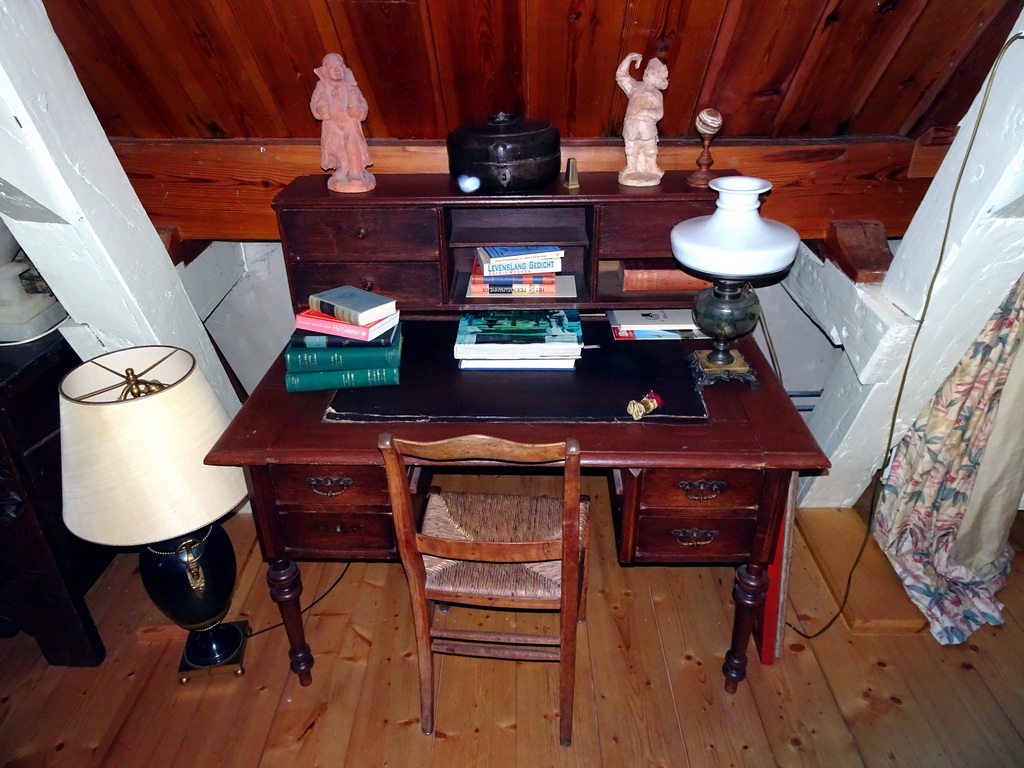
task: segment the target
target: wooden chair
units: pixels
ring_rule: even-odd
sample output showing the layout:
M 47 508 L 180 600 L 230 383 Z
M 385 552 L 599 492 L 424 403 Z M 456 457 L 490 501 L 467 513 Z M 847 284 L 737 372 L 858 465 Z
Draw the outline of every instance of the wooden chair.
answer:
M 518 443 L 478 434 L 425 443 L 399 439 L 385 433 L 380 435 L 378 446 L 384 457 L 398 546 L 410 589 L 419 666 L 422 732 L 429 735 L 434 731 L 434 653 L 443 653 L 494 658 L 560 662 L 559 741 L 565 747 L 571 743 L 573 712 L 577 622 L 584 620 L 590 499 L 580 494 L 580 447 L 576 440 L 547 444 Z M 407 456 L 422 464 L 446 466 L 497 461 L 519 465 L 563 465 L 563 490 L 561 498 L 499 494 L 447 492 L 434 487 L 415 509 L 406 466 Z M 558 635 L 443 628 L 434 624 L 437 605 L 457 604 L 516 609 L 541 609 L 560 612 Z

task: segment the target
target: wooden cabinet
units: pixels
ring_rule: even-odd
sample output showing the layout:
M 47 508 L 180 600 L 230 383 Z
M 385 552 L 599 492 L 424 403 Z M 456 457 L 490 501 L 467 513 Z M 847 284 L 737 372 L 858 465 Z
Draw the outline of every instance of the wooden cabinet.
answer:
M 583 173 L 578 189 L 566 190 L 559 179 L 542 189 L 511 195 L 463 194 L 447 175 L 380 175 L 374 191 L 352 195 L 327 191 L 325 175 L 298 177 L 274 199 L 296 311 L 305 308 L 308 294 L 346 283 L 395 297 L 401 310 L 410 313 L 481 308 L 515 308 L 549 306 L 601 309 L 613 306 L 689 306 L 692 294 L 623 291 L 616 268 L 625 259 L 662 259 L 666 269 L 677 269 L 669 247 L 669 231 L 679 220 L 712 213 L 717 195 L 711 190 L 687 187 L 682 174 L 667 175 L 660 186 L 644 188 L 619 186 L 616 173 Z M 576 297 L 466 298 L 468 279 L 479 245 L 555 245 L 564 249 L 563 272 L 573 275 Z
M 84 599 L 85 593 L 108 563 L 116 550 L 91 544 L 72 535 L 63 524 L 61 507 L 59 412 L 57 389 L 60 379 L 80 361 L 60 335 L 55 333 L 29 344 L 0 348 L 0 623 L 7 634 L 21 630 L 33 635 L 50 664 L 88 666 L 100 664 L 106 653 Z

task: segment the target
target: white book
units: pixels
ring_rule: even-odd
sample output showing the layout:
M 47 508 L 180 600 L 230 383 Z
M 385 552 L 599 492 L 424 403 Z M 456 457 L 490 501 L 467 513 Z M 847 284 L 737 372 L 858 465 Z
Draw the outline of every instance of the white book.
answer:
M 520 259 L 526 257 L 554 256 L 559 257 L 564 256 L 564 249 L 554 246 L 548 245 L 502 246 L 495 245 L 478 247 L 478 252 L 487 256 L 491 262 L 500 262 Z
M 465 370 L 574 370 L 576 358 L 520 358 L 518 359 L 463 359 L 459 361 L 459 368 Z
M 609 310 L 606 315 L 610 324 L 617 327 L 621 330 L 628 331 L 657 329 L 666 330 L 692 330 L 697 329 L 691 309 L 655 309 L 623 310 Z
M 478 248 L 477 258 L 484 276 L 561 272 L 562 262 L 561 257 L 552 255 L 526 256 L 498 261 L 494 261 L 489 257 L 484 248 Z

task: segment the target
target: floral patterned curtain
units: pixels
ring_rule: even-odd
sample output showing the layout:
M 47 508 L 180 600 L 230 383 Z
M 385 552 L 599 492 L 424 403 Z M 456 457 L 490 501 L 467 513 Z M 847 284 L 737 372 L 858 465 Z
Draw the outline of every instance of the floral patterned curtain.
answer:
M 952 552 L 990 435 L 1006 380 L 1024 332 L 1024 276 L 1021 277 L 956 367 L 896 447 L 874 517 L 873 534 L 903 582 L 909 596 L 928 618 L 933 636 L 942 644 L 961 643 L 983 623 L 1001 624 L 1002 605 L 995 595 L 1004 585 L 1014 551 L 1005 543 L 996 561 L 985 568 L 985 576 L 955 559 Z

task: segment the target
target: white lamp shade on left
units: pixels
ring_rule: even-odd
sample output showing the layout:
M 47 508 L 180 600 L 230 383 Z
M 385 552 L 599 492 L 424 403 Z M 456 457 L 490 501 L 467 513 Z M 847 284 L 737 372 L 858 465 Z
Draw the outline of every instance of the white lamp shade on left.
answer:
M 241 468 L 208 466 L 202 462 L 231 419 L 189 352 L 169 346 L 147 346 L 120 350 L 89 360 L 67 374 L 60 386 L 63 516 L 68 529 L 83 539 L 108 545 L 131 546 L 153 543 L 186 534 L 221 518 L 239 504 L 247 493 Z M 158 381 L 167 387 L 140 397 L 119 398 L 125 386 L 125 371 L 130 367 L 141 379 Z

